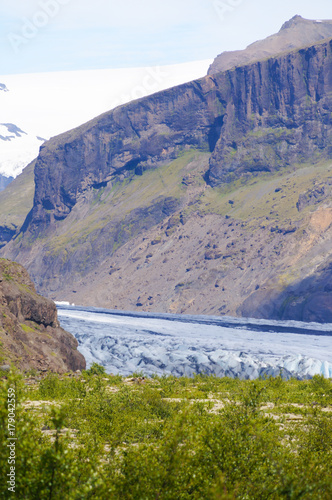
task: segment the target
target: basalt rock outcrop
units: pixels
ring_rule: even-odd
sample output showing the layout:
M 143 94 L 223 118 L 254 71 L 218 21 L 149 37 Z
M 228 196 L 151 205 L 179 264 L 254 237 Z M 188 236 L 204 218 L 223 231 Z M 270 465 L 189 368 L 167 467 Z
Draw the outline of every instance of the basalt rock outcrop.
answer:
M 0 351 L 1 365 L 5 365 L 11 362 L 22 370 L 32 369 L 46 371 L 65 372 L 71 370 L 85 369 L 85 361 L 83 357 L 77 350 L 78 343 L 73 336 L 61 328 L 57 319 L 57 312 L 54 302 L 37 294 L 35 288 L 26 271 L 21 265 L 4 259 L 0 259 Z
M 330 158 L 332 153 L 331 145 L 332 137 L 330 108 L 332 104 L 332 65 L 331 52 L 332 42 L 328 41 L 315 46 L 230 71 L 223 74 L 226 79 L 222 84 L 229 85 L 231 97 L 227 105 L 227 111 L 223 118 L 220 137 L 210 159 L 209 181 L 213 186 L 259 172 L 271 172 L 285 166 L 309 161 L 314 162 L 323 157 Z

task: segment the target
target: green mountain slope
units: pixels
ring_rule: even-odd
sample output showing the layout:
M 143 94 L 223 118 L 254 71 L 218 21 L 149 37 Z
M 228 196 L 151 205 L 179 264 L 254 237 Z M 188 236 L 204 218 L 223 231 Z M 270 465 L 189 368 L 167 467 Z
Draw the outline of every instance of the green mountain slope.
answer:
M 0 192 L 0 246 L 2 246 L 14 236 L 18 233 L 21 228 L 28 213 L 31 209 L 33 205 L 34 189 L 34 161 L 24 169 L 22 173 L 7 186 L 6 189 Z

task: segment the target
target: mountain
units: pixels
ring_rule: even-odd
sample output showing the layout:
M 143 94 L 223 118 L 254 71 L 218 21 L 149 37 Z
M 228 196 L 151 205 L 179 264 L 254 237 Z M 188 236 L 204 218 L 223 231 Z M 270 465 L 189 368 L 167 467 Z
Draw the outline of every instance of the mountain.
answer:
M 10 177 L 5 176 L 0 174 L 0 191 L 2 191 L 11 183 L 14 178 L 10 176 Z
M 331 117 L 332 107 L 332 40 L 328 39 L 310 46 L 202 78 L 116 108 L 77 128 L 53 138 L 42 146 L 35 167 L 35 194 L 32 208 L 19 234 L 2 249 L 2 255 L 18 260 L 27 266 L 39 290 L 50 297 L 77 303 L 115 308 L 186 313 L 220 314 L 332 322 L 332 247 L 331 243 L 332 139 Z
M 0 247 L 10 240 L 20 229 L 28 212 L 32 208 L 34 191 L 33 166 L 25 167 L 37 157 L 43 138 L 53 136 L 72 128 L 108 109 L 142 96 L 188 81 L 205 73 L 211 60 L 157 67 L 112 69 L 108 70 L 76 71 L 3 76 L 8 85 L 0 83 L 0 102 L 3 119 L 15 120 L 19 123 L 23 123 L 24 127 L 20 128 L 11 123 L 2 126 L 2 138 L 0 135 L 0 191 L 6 190 L 0 193 Z M 18 176 L 25 166 L 23 173 Z M 15 181 L 9 186 L 15 177 Z
M 0 91 L 1 118 L 5 123 L 0 124 L 0 183 L 3 176 L 2 185 L 8 184 L 11 177 L 15 177 L 38 155 L 41 144 L 48 138 L 75 127 L 99 114 L 120 104 L 199 77 L 205 73 L 211 61 L 195 61 L 195 62 L 161 67 L 59 72 L 1 76 Z
M 18 264 L 4 259 L 0 259 L 0 362 L 1 366 L 12 363 L 21 370 L 37 369 L 43 371 L 67 372 L 69 370 L 85 369 L 85 359 L 77 350 L 78 344 L 74 337 L 59 326 L 56 307 L 53 302 L 38 295 L 25 269 Z
M 24 168 L 23 172 L 14 179 L 0 194 L 0 247 L 12 239 L 19 231 L 25 219 L 27 214 L 33 205 L 34 192 L 35 188 L 34 183 L 34 169 L 35 161 L 34 161 Z
M 305 19 L 298 15 L 296 15 L 282 26 L 279 32 L 270 36 L 263 40 L 257 41 L 250 45 L 244 50 L 225 52 L 217 56 L 209 68 L 208 74 L 212 75 L 222 71 L 226 71 L 235 67 L 253 63 L 253 62 L 264 59 L 307 46 L 311 45 L 324 39 L 332 37 L 332 20 L 311 20 Z

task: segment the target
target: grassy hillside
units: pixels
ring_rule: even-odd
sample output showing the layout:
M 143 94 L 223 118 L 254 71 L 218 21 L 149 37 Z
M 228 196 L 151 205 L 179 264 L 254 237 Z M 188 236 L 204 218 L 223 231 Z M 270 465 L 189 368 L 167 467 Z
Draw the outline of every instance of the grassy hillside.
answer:
M 31 209 L 33 205 L 34 189 L 34 166 L 35 162 L 30 163 L 18 177 L 7 186 L 5 190 L 0 192 L 0 231 L 9 230 L 9 231 L 18 232 L 22 225 L 28 213 Z
M 299 212 L 297 205 L 299 195 L 313 188 L 316 183 L 323 183 L 332 178 L 332 162 L 323 161 L 316 164 L 301 164 L 288 168 L 284 168 L 276 173 L 268 173 L 262 174 L 249 180 L 241 180 L 228 184 L 221 188 L 216 188 L 206 191 L 202 200 L 204 206 L 203 213 L 215 213 L 221 215 L 226 215 L 241 221 L 250 221 L 254 224 L 263 219 L 271 220 L 275 223 L 296 222 L 303 220 L 304 215 L 312 211 L 313 207 L 309 206 L 303 211 Z
M 90 190 L 73 210 L 66 220 L 58 224 L 57 233 L 62 234 L 53 238 L 48 244 L 49 255 L 56 254 L 65 248 L 69 254 L 90 237 L 94 240 L 98 237 L 100 231 L 106 227 L 110 222 L 122 220 L 135 211 L 142 209 L 147 209 L 158 199 L 171 197 L 180 202 L 186 195 L 187 189 L 183 182 L 183 177 L 189 173 L 194 178 L 199 178 L 199 183 L 204 184 L 202 173 L 207 169 L 209 154 L 196 152 L 195 150 L 190 150 L 171 163 L 157 169 L 145 171 L 142 176 L 136 176 L 132 179 L 119 180 L 104 187 Z M 115 247 L 121 246 L 121 241 L 115 241 Z M 84 211 L 84 217 L 81 216 Z
M 280 499 L 329 500 L 332 495 L 331 475 L 332 471 L 332 381 L 317 376 L 309 381 L 275 379 L 248 381 L 202 376 L 192 378 L 156 377 L 146 379 L 139 374 L 126 378 L 105 374 L 102 367 L 94 364 L 91 369 L 82 373 L 59 376 L 49 374 L 44 379 L 32 373 L 24 379 L 12 374 L 1 380 L 0 430 L 1 438 L 0 459 L 2 472 L 6 473 L 8 466 L 7 396 L 9 388 L 15 387 L 16 401 L 16 492 L 13 498 L 72 499 L 197 499 Z M 10 498 L 4 479 L 0 485 L 0 497 Z

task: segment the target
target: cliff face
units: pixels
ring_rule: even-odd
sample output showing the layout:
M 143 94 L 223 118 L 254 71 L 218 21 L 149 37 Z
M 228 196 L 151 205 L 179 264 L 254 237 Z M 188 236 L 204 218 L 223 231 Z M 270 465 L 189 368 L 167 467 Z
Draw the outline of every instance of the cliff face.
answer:
M 0 258 L 0 331 L 1 345 L 0 350 L 1 364 L 12 362 L 21 370 L 36 369 L 44 371 L 49 370 L 59 372 L 63 372 L 85 368 L 85 361 L 83 357 L 77 350 L 77 341 L 73 336 L 65 331 L 59 326 L 55 304 L 51 301 L 38 295 L 25 269 L 21 265 Z
M 154 169 L 167 164 L 178 157 L 180 153 L 192 147 L 209 151 L 209 138 L 215 135 L 215 121 L 219 116 L 219 104 L 214 83 L 209 78 L 183 85 L 121 107 L 94 120 L 79 128 L 50 140 L 42 148 L 35 167 L 35 182 L 36 186 L 33 210 L 24 227 L 34 232 L 42 232 L 48 224 L 65 219 L 77 202 L 79 195 L 93 188 L 98 189 L 105 187 L 107 183 L 121 181 L 141 174 L 146 170 Z
M 230 96 L 219 139 L 213 152 L 210 162 L 209 179 L 212 185 L 217 185 L 255 172 L 274 171 L 284 166 L 331 157 L 331 137 L 332 76 L 331 41 L 315 46 L 224 73 L 222 79 L 222 88 L 228 88 Z
M 319 266 L 323 269 L 332 249 L 327 246 L 331 222 L 327 211 L 322 229 L 317 230 L 312 218 L 314 211 L 330 210 L 329 183 L 332 152 L 331 120 L 332 104 L 332 40 L 310 47 L 204 78 L 122 106 L 78 128 L 48 141 L 42 148 L 35 167 L 35 194 L 33 206 L 18 237 L 5 246 L 1 254 L 26 264 L 39 290 L 54 298 L 99 306 L 179 312 L 303 318 L 307 313 L 293 306 L 297 296 L 292 287 L 301 290 L 303 280 L 315 274 Z M 316 183 L 317 177 L 324 186 L 324 194 Z M 331 301 L 331 293 L 324 290 L 326 300 Z M 303 253 L 298 255 L 299 244 Z M 306 293 L 309 301 L 310 286 Z
M 116 179 L 122 180 L 166 164 L 178 157 L 181 151 L 192 147 L 212 152 L 207 180 L 214 186 L 244 176 L 263 171 L 272 171 L 286 165 L 332 157 L 331 113 L 332 107 L 332 40 L 309 48 L 192 82 L 118 108 L 77 129 L 50 140 L 42 148 L 35 167 L 35 196 L 33 208 L 24 228 L 40 234 L 53 221 L 65 219 L 77 201 L 79 194 L 91 188 L 99 188 Z

